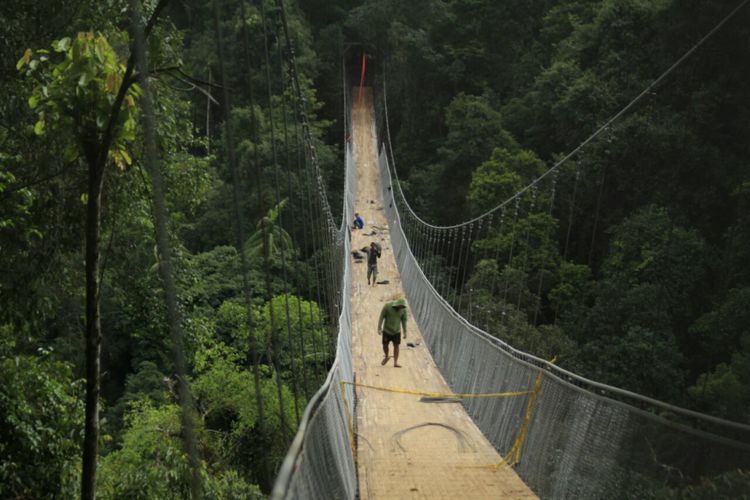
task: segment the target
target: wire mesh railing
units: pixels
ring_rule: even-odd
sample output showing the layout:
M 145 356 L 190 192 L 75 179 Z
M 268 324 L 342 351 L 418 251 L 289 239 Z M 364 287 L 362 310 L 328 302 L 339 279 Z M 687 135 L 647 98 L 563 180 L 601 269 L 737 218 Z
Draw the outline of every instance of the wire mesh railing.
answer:
M 271 495 L 273 499 L 292 498 L 326 499 L 333 498 L 356 498 L 356 472 L 350 439 L 348 401 L 354 401 L 353 389 L 350 385 L 342 389 L 342 382 L 353 380 L 353 371 L 351 351 L 352 332 L 351 327 L 351 268 L 349 254 L 351 249 L 346 221 L 353 219 L 353 201 L 356 196 L 356 178 L 354 174 L 354 163 L 351 150 L 347 146 L 346 155 L 346 191 L 343 222 L 340 229 L 341 252 L 335 254 L 342 262 L 344 270 L 341 282 L 341 313 L 338 318 L 338 333 L 335 360 L 324 383 L 311 399 L 301 419 L 299 428 L 280 470 Z
M 750 467 L 750 427 L 686 410 L 575 375 L 534 356 L 521 352 L 468 322 L 431 283 L 418 263 L 402 226 L 398 191 L 391 178 L 388 156 L 388 143 L 383 143 L 379 159 L 384 206 L 389 222 L 392 245 L 410 307 L 436 363 L 452 390 L 458 393 L 479 393 L 531 386 L 542 369 L 545 373 L 516 470 L 523 480 L 542 498 L 645 498 L 690 485 L 722 473 Z M 526 406 L 522 398 L 467 399 L 465 407 L 478 426 L 501 454 L 506 455 L 513 446 Z

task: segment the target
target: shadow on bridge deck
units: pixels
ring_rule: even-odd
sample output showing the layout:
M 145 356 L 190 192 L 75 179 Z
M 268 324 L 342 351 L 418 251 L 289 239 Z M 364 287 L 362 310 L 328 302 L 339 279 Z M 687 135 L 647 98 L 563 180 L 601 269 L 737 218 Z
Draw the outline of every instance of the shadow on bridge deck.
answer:
M 366 262 L 354 262 L 352 274 L 352 319 L 353 341 L 352 352 L 356 382 L 356 436 L 360 498 L 536 498 L 534 494 L 502 459 L 469 417 L 461 404 L 454 402 L 421 402 L 418 395 L 366 388 L 361 385 L 440 393 L 451 392 L 437 368 L 413 319 L 408 322 L 408 341 L 417 346 L 410 349 L 403 340 L 399 362 L 403 368 L 394 368 L 392 358 L 385 367 L 380 364 L 383 357 L 380 338 L 377 334 L 377 322 L 382 305 L 396 293 L 403 292 L 397 267 L 391 248 L 388 226 L 380 195 L 372 93 L 368 88 L 360 100 L 356 87 L 353 91 L 353 145 L 358 178 L 358 198 L 355 208 L 363 217 L 366 224 L 364 230 L 352 232 L 352 249 L 359 249 L 376 240 L 384 249 L 379 264 L 379 280 L 388 280 L 389 284 L 367 285 Z

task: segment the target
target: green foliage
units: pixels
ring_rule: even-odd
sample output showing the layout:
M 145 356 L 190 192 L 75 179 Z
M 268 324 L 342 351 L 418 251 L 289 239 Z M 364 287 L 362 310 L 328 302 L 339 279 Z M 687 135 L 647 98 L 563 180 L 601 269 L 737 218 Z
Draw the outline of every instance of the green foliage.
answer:
M 721 500 L 731 498 L 742 499 L 746 498 L 750 489 L 750 471 L 737 469 L 739 470 L 728 471 L 711 478 L 703 478 L 700 484 L 693 485 L 678 489 L 662 489 L 656 496 L 661 500 Z
M 684 385 L 684 374 L 680 368 L 682 356 L 673 337 L 635 325 L 627 328 L 623 333 L 616 336 L 608 336 L 584 343 L 574 358 L 587 376 L 595 380 L 626 389 L 651 394 L 663 400 L 675 399 Z
M 505 211 L 504 227 L 473 246 L 488 259 L 472 263 L 463 293 L 469 319 L 518 347 L 594 378 L 730 418 L 748 420 L 750 373 L 747 306 L 750 229 L 747 167 L 750 102 L 747 67 L 735 62 L 748 59 L 747 13 L 740 13 L 647 96 L 576 157 L 581 176 L 573 204 L 572 161 L 564 166 L 552 212 L 549 183 L 521 197 L 518 221 L 511 222 L 513 207 Z M 71 374 L 81 372 L 83 297 L 81 253 L 85 156 L 105 156 L 127 172 L 105 179 L 102 241 L 105 248 L 102 297 L 105 428 L 111 437 L 102 475 L 104 497 L 177 497 L 187 491 L 187 466 L 180 443 L 169 346 L 164 327 L 148 193 L 137 166 L 142 146 L 136 127 L 138 87 L 129 85 L 107 154 L 90 147 L 101 139 L 125 72 L 128 36 L 120 32 L 127 1 L 55 0 L 0 8 L 0 53 L 4 64 L 0 84 L 0 246 L 5 272 L 0 274 L 0 324 L 6 324 L 2 355 L 2 403 L 23 424 L 2 426 L 1 471 L 2 496 L 76 496 L 81 391 Z M 646 86 L 734 6 L 727 0 L 708 2 L 583 0 L 317 1 L 286 3 L 324 182 L 341 191 L 337 148 L 324 145 L 343 136 L 339 60 L 346 57 L 354 74 L 360 49 L 368 51 L 369 83 L 375 84 L 387 65 L 390 124 L 399 168 L 410 201 L 425 218 L 451 223 L 496 206 L 572 148 Z M 267 485 L 263 460 L 277 465 L 294 429 L 281 427 L 281 415 L 293 424 L 308 392 L 325 374 L 329 341 L 320 309 L 300 286 L 333 256 L 302 238 L 299 221 L 312 222 L 304 194 L 308 180 L 294 167 L 307 151 L 293 136 L 285 142 L 279 66 L 271 62 L 273 112 L 266 108 L 264 47 L 258 4 L 224 2 L 221 24 L 228 42 L 224 61 L 235 108 L 219 109 L 218 90 L 199 83 L 219 80 L 211 2 L 173 7 L 148 37 L 159 145 L 165 178 L 197 406 L 206 495 L 213 498 L 245 498 L 258 494 L 251 482 Z M 221 136 L 233 127 L 249 260 L 250 311 L 241 296 L 242 273 L 235 244 L 231 179 Z M 747 487 L 740 471 L 671 494 L 671 498 L 728 497 Z M 463 270 L 437 254 L 424 260 L 436 270 L 435 285 L 442 289 Z M 281 51 L 277 9 L 268 9 L 272 59 Z M 556 243 L 568 240 L 560 229 L 571 215 L 570 248 L 563 259 Z M 266 416 L 262 423 L 255 393 L 255 362 Z M 52 354 L 30 354 L 38 345 L 55 346 Z M 271 112 L 278 156 L 273 164 Z M 277 175 L 284 201 L 275 206 Z M 287 120 L 295 114 L 286 88 Z M 51 50 L 22 50 L 46 46 L 55 37 Z M 289 264 L 282 273 L 281 250 Z
M 493 151 L 489 160 L 481 164 L 472 174 L 472 179 L 467 198 L 474 214 L 480 214 L 494 207 L 507 200 L 522 188 L 545 171 L 545 166 L 532 151 L 520 150 L 512 153 L 506 149 L 497 148 Z
M 38 135 L 43 135 L 49 123 L 66 128 L 71 126 L 82 150 L 72 147 L 65 152 L 68 159 L 74 159 L 78 154 L 93 155 L 92 144 L 99 141 L 111 130 L 113 134 L 109 155 L 120 168 L 124 169 L 133 162 L 125 144 L 134 140 L 137 114 L 136 99 L 140 92 L 139 86 L 124 81 L 125 65 L 104 34 L 88 32 L 79 34 L 74 38 L 63 38 L 52 43 L 52 52 L 42 49 L 34 51 L 28 48 L 17 64 L 17 69 L 26 71 L 27 75 L 36 77 L 39 81 L 28 101 L 29 107 L 38 111 L 38 118 L 33 130 Z M 116 115 L 116 122 L 110 123 L 111 110 L 124 83 L 129 84 L 121 112 Z M 119 43 L 128 41 L 120 35 Z M 60 56 L 63 60 L 55 62 Z
M 558 280 L 555 286 L 549 292 L 548 297 L 555 314 L 560 316 L 564 330 L 570 335 L 576 333 L 576 320 L 583 315 L 593 298 L 594 286 L 591 270 L 588 266 L 562 261 L 558 270 Z
M 586 312 L 585 301 L 573 301 L 574 310 L 566 312 L 565 321 L 571 335 L 582 343 L 577 361 L 588 376 L 614 385 L 647 392 L 663 399 L 675 398 L 683 390 L 685 375 L 682 367 L 687 351 L 684 346 L 688 343 L 687 326 L 694 318 L 692 303 L 699 292 L 704 275 L 704 243 L 694 231 L 687 231 L 674 225 L 664 209 L 649 206 L 635 213 L 614 229 L 610 252 L 602 267 L 602 278 L 596 286 L 593 306 Z M 585 274 L 573 275 L 574 268 L 561 268 L 564 279 L 578 281 L 579 290 L 587 281 Z M 563 299 L 564 288 L 555 289 L 556 298 Z
M 260 312 L 259 325 L 266 341 L 275 336 L 282 339 L 282 347 L 281 351 L 285 353 L 285 357 L 293 355 L 306 362 L 322 362 L 325 358 L 325 349 L 327 345 L 326 333 L 319 323 L 322 317 L 318 304 L 293 295 L 275 296 L 275 297 L 264 305 Z M 275 320 L 276 332 L 272 331 L 271 316 L 272 309 Z
M 139 164 L 144 145 L 138 126 L 140 88 L 126 77 L 130 40 L 126 32 L 128 1 L 53 0 L 47 4 L 0 7 L 0 50 L 4 63 L 0 84 L 4 98 L 0 104 L 0 242 L 6 272 L 0 274 L 0 324 L 7 324 L 15 340 L 6 357 L 19 360 L 18 391 L 30 384 L 23 377 L 39 372 L 54 401 L 60 391 L 45 378 L 70 384 L 70 373 L 83 373 L 83 300 L 82 231 L 86 205 L 86 165 L 110 161 L 125 171 L 116 176 L 105 175 L 102 189 L 101 282 L 103 444 L 102 497 L 179 498 L 187 491 L 187 466 L 180 442 L 170 341 L 165 329 L 162 282 L 158 277 L 149 188 Z M 239 22 L 240 2 L 225 3 L 227 40 L 233 39 L 225 61 L 237 109 L 218 109 L 218 88 L 202 85 L 201 80 L 217 81 L 212 4 L 167 9 L 152 28 L 148 40 L 150 88 L 154 96 L 159 162 L 168 190 L 166 194 L 187 346 L 197 389 L 199 435 L 206 496 L 213 498 L 257 497 L 258 489 L 247 481 L 269 486 L 272 471 L 286 451 L 298 414 L 327 370 L 319 306 L 293 294 L 279 300 L 285 290 L 296 293 L 313 266 L 300 258 L 327 258 L 302 235 L 298 215 L 308 213 L 305 171 L 296 167 L 308 149 L 298 139 L 290 87 L 285 90 L 286 117 L 283 113 L 278 67 L 271 67 L 278 166 L 272 164 L 271 118 L 265 104 L 265 67 L 262 35 L 258 6 L 246 4 L 246 23 Z M 43 442 L 33 452 L 15 447 L 24 457 L 8 456 L 20 478 L 11 480 L 29 490 L 10 496 L 73 497 L 79 482 L 77 466 L 81 395 L 70 388 L 69 406 L 56 420 L 35 408 L 43 396 L 28 389 L 29 413 L 45 424 L 37 432 L 58 448 L 56 458 L 44 457 Z M 234 127 L 240 162 L 240 191 L 253 195 L 241 197 L 246 234 L 251 234 L 250 301 L 260 355 L 258 362 L 260 394 L 265 403 L 265 420 L 260 422 L 249 331 L 241 316 L 233 318 L 243 280 L 235 244 L 231 182 L 224 147 L 215 132 L 225 129 L 227 116 Z M 332 121 L 314 117 L 324 108 L 312 81 L 320 67 L 309 26 L 296 5 L 286 5 L 313 134 L 325 183 L 340 184 L 337 149 L 322 143 Z M 282 46 L 276 9 L 269 9 L 270 48 L 273 62 Z M 37 357 L 28 355 L 39 345 L 54 346 L 53 354 Z M 46 427 L 66 433 L 66 444 L 55 444 Z M 109 116 L 121 90 L 124 102 L 111 124 Z M 266 243 L 271 263 L 267 270 L 261 255 L 252 255 Z M 277 343 L 271 342 L 270 309 L 275 311 Z M 266 213 L 276 202 L 276 175 L 286 199 Z M 248 28 L 250 51 L 241 49 L 242 28 Z M 34 477 L 31 463 L 45 468 L 49 475 Z M 288 265 L 283 273 L 280 263 L 282 247 Z M 108 131 L 112 134 L 107 151 L 102 150 Z M 148 16 L 158 2 L 143 5 Z M 289 139 L 283 142 L 285 121 L 289 124 Z M 272 302 L 264 289 L 268 277 Z M 267 239 L 256 239 L 267 228 Z
M 187 458 L 183 452 L 180 437 L 180 408 L 176 405 L 167 405 L 157 408 L 146 402 L 135 404 L 126 419 L 126 430 L 123 436 L 121 449 L 108 454 L 101 462 L 98 484 L 100 495 L 111 498 L 122 496 L 141 498 L 183 498 L 189 495 L 189 468 Z
M 550 325 L 534 326 L 529 323 L 529 315 L 533 314 L 537 299 L 528 290 L 525 283 L 525 274 L 517 270 L 506 267 L 500 274 L 494 261 L 486 259 L 478 263 L 472 276 L 466 286 L 470 290 L 468 315 L 473 322 L 512 346 L 523 351 L 530 352 L 545 359 L 557 358 L 566 361 L 572 357 L 575 349 L 575 344 L 560 328 Z
M 70 365 L 53 359 L 49 352 L 42 350 L 36 356 L 13 353 L 15 332 L 6 324 L 0 327 L 0 378 L 3 382 L 0 386 L 0 496 L 10 498 L 72 497 L 76 495 L 78 484 L 79 455 L 83 420 L 82 381 L 74 379 Z
M 750 415 L 750 335 L 746 331 L 743 335 L 740 342 L 740 348 L 732 354 L 730 363 L 720 363 L 711 371 L 699 376 L 694 386 L 688 388 L 688 393 L 691 397 L 702 409 L 729 419 L 740 421 L 746 421 Z
M 437 177 L 428 180 L 435 189 L 433 197 L 441 202 L 434 207 L 443 213 L 447 207 L 461 207 L 465 201 L 471 178 L 471 172 L 486 160 L 495 148 L 514 150 L 518 148 L 515 141 L 503 127 L 502 117 L 491 105 L 487 97 L 458 94 L 445 110 L 445 121 L 448 131 L 447 138 L 438 152 L 441 159 L 436 168 Z
M 230 464 L 260 484 L 263 480 L 263 464 L 266 460 L 274 464 L 280 463 L 288 445 L 287 437 L 291 431 L 282 427 L 282 412 L 286 422 L 296 423 L 295 406 L 305 403 L 303 397 L 297 402 L 293 393 L 283 381 L 280 400 L 277 379 L 280 375 L 273 372 L 269 365 L 263 365 L 258 368 L 260 379 L 260 397 L 265 408 L 265 421 L 259 421 L 259 402 L 256 398 L 255 385 L 255 374 L 247 366 L 246 360 L 251 346 L 245 317 L 241 307 L 228 302 L 221 310 L 221 315 L 236 326 L 228 333 L 232 338 L 222 341 L 210 330 L 204 331 L 196 351 L 194 364 L 196 373 L 192 385 L 196 400 L 196 407 L 206 428 L 211 430 L 210 437 L 219 463 Z
M 748 136 L 748 70 L 732 62 L 748 54 L 747 12 L 740 13 L 671 73 L 668 85 L 656 88 L 582 151 L 576 161 L 581 173 L 573 196 L 572 171 L 562 171 L 551 222 L 528 214 L 530 197 L 521 199 L 518 223 L 510 224 L 513 204 L 504 212 L 506 228 L 473 245 L 484 256 L 498 255 L 496 264 L 475 264 L 472 281 L 472 320 L 492 322 L 492 315 L 518 303 L 524 313 L 541 305 L 541 322 L 558 322 L 565 334 L 582 344 L 581 355 L 567 361 L 592 375 L 597 352 L 624 350 L 643 360 L 648 347 L 665 355 L 661 368 L 674 380 L 675 391 L 660 390 L 657 372 L 646 377 L 612 376 L 629 387 L 685 403 L 685 388 L 700 381 L 715 392 L 723 379 L 735 402 L 742 399 L 732 387 L 743 378 L 732 366 L 746 322 L 744 289 L 748 282 L 747 168 L 748 142 L 736 139 Z M 706 33 L 734 6 L 730 2 L 696 3 L 628 1 L 496 2 L 475 0 L 447 2 L 426 1 L 408 7 L 391 2 L 363 2 L 343 22 L 359 36 L 387 52 L 390 126 L 408 199 L 424 219 L 452 223 L 497 206 L 530 180 L 510 166 L 519 151 L 528 151 L 543 164 L 574 148 L 688 50 L 699 33 Z M 438 288 L 455 269 L 435 264 Z M 534 211 L 544 212 L 550 188 L 540 189 Z M 561 235 L 553 219 L 572 221 L 571 235 Z M 497 295 L 511 297 L 509 304 L 492 307 Z M 494 130 L 519 141 L 510 147 Z M 565 241 L 564 262 L 554 244 Z M 708 400 L 693 401 L 699 408 L 709 408 Z M 427 257 L 430 265 L 443 257 Z
M 276 296 L 269 302 L 264 303 L 261 307 L 253 310 L 253 317 L 248 324 L 247 308 L 242 304 L 234 300 L 225 301 L 219 309 L 219 315 L 217 332 L 240 354 L 247 356 L 253 346 L 265 353 L 273 353 L 282 369 L 300 378 L 303 363 L 311 368 L 326 363 L 328 343 L 326 330 L 321 326 L 321 312 L 317 304 L 290 294 Z
M 252 261 L 260 262 L 264 259 L 269 258 L 271 265 L 279 266 L 282 260 L 282 254 L 287 261 L 294 257 L 296 252 L 292 238 L 279 224 L 279 217 L 287 202 L 287 199 L 283 199 L 275 206 L 268 210 L 267 215 L 261 218 L 256 225 L 256 229 L 245 242 L 248 259 Z
M 704 363 L 700 366 L 704 369 L 730 360 L 732 355 L 740 349 L 742 339 L 744 334 L 750 330 L 750 311 L 747 306 L 750 302 L 750 287 L 743 287 L 730 290 L 724 301 L 711 311 L 698 318 L 690 327 L 689 334 L 700 350 Z
M 180 434 L 180 407 L 173 404 L 166 404 L 158 407 L 144 401 L 133 404 L 128 415 L 121 448 L 104 457 L 100 466 L 98 495 L 104 498 L 150 498 L 181 499 L 190 495 L 190 473 L 187 455 L 183 452 Z M 233 470 L 210 470 L 207 463 L 202 463 L 201 472 L 206 492 L 212 498 L 226 499 L 237 498 L 261 498 L 260 490 L 243 479 Z M 199 425 L 197 429 L 204 446 L 208 445 L 205 431 Z
M 541 212 L 534 212 L 523 218 L 504 222 L 502 227 L 498 227 L 496 233 L 487 239 L 478 241 L 475 245 L 477 250 L 489 252 L 498 256 L 498 262 L 508 265 L 513 268 L 527 273 L 533 270 L 538 270 L 555 268 L 560 257 L 554 239 L 554 235 L 557 229 L 557 221 L 547 213 Z
M 113 434 L 104 443 L 119 445 L 121 440 L 120 432 L 124 429 L 125 415 L 132 405 L 145 402 L 159 406 L 168 402 L 165 390 L 172 383 L 167 376 L 162 373 L 153 361 L 142 361 L 135 372 L 127 376 L 124 394 L 116 403 L 107 409 L 105 424 L 105 430 L 110 430 Z
M 17 227 L 23 227 L 27 221 L 34 200 L 32 191 L 27 188 L 15 190 L 10 190 L 9 187 L 16 183 L 17 179 L 12 172 L 4 170 L 1 162 L 0 164 L 0 193 L 3 194 L 0 214 L 0 231 Z M 41 234 L 37 231 L 28 230 L 27 237 L 35 236 L 40 238 Z M 0 163 L 3 159 L 0 155 Z
M 216 310 L 226 299 L 239 295 L 242 286 L 238 253 L 234 247 L 228 246 L 218 246 L 209 251 L 194 255 L 189 259 L 191 271 L 186 279 L 187 283 L 185 289 L 185 300 L 195 307 L 207 307 Z

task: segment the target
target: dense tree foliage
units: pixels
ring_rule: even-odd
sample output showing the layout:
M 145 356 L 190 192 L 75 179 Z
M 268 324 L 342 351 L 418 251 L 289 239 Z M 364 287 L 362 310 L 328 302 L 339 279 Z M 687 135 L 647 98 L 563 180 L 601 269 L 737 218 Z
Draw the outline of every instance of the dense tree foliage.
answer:
M 148 141 L 154 139 L 169 213 L 168 228 L 194 406 L 192 410 L 204 494 L 212 498 L 247 498 L 267 492 L 309 397 L 320 385 L 332 359 L 333 294 L 317 281 L 326 272 L 325 221 L 318 214 L 294 91 L 284 61 L 288 55 L 277 1 L 142 2 L 148 25 L 148 72 L 134 75 L 131 1 L 13 0 L 0 3 L 0 391 L 0 496 L 11 498 L 71 497 L 80 494 L 86 386 L 102 416 L 98 440 L 98 494 L 102 497 L 184 498 L 190 489 L 190 462 L 182 443 L 178 384 L 152 200 L 153 187 L 145 165 Z M 558 177 L 521 196 L 504 220 L 471 245 L 476 257 L 454 264 L 440 250 L 422 263 L 436 271 L 435 287 L 468 302 L 468 319 L 512 344 L 596 380 L 738 421 L 750 421 L 750 141 L 750 68 L 750 7 L 745 7 L 608 129 L 561 166 Z M 676 61 L 736 5 L 729 0 L 709 2 L 665 0 L 415 0 L 287 0 L 285 5 L 319 165 L 336 214 L 342 193 L 341 143 L 345 139 L 342 74 L 358 74 L 361 53 L 369 55 L 368 81 L 380 96 L 387 86 L 390 124 L 397 165 L 409 202 L 425 220 L 452 225 L 498 206 L 578 145 Z M 736 471 L 670 496 L 698 499 L 716 491 L 729 495 L 747 485 L 747 473 Z M 140 78 L 147 78 L 154 101 L 155 137 L 145 134 Z M 86 331 L 101 342 L 101 372 L 86 372 Z
M 83 381 L 87 379 L 102 420 L 91 419 L 98 458 L 97 493 L 102 498 L 184 498 L 191 493 L 191 464 L 183 440 L 185 421 L 181 420 L 179 380 L 164 297 L 168 276 L 159 272 L 165 248 L 171 252 L 194 405 L 189 413 L 200 458 L 198 472 L 204 495 L 211 498 L 252 498 L 268 490 L 308 400 L 323 380 L 332 359 L 328 290 L 313 281 L 321 275 L 322 225 L 312 204 L 318 192 L 309 188 L 306 152 L 286 66 L 287 53 L 276 2 L 144 2 L 149 67 L 143 76 L 134 61 L 136 33 L 131 24 L 131 2 L 80 2 L 5 3 L 0 7 L 2 50 L 0 121 L 0 243 L 4 271 L 0 279 L 0 368 L 3 379 L 0 448 L 0 496 L 11 498 L 71 497 L 81 493 L 84 410 Z M 164 179 L 169 238 L 168 247 L 156 246 L 153 172 L 146 163 L 150 138 L 141 121 L 144 116 L 142 78 L 147 78 L 153 102 L 158 174 Z M 318 71 L 307 24 L 293 3 L 286 8 L 309 112 L 320 109 L 310 80 Z M 321 172 L 335 189 L 338 154 L 320 140 L 330 123 L 309 116 Z M 99 325 L 101 374 L 86 371 L 84 326 Z M 231 201 L 235 189 L 243 193 L 238 212 Z M 85 296 L 101 317 L 86 316 Z M 238 223 L 245 232 L 241 250 L 235 236 Z M 224 37 L 224 58 L 220 59 L 219 33 Z M 92 196 L 97 199 L 97 213 L 90 211 Z M 308 214 L 305 227 L 297 213 Z

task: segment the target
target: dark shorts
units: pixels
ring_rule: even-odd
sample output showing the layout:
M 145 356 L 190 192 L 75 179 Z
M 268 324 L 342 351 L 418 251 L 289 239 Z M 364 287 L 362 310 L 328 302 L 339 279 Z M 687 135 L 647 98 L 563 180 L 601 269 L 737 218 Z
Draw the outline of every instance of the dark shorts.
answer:
M 383 332 L 382 337 L 382 341 L 383 345 L 387 345 L 390 341 L 391 342 L 395 345 L 393 346 L 398 346 L 400 343 L 401 339 L 401 335 L 400 333 L 393 335 Z

